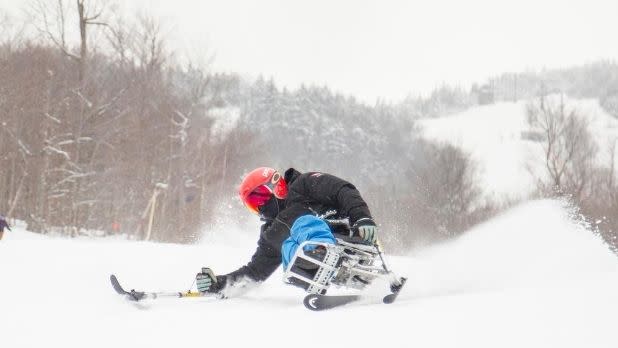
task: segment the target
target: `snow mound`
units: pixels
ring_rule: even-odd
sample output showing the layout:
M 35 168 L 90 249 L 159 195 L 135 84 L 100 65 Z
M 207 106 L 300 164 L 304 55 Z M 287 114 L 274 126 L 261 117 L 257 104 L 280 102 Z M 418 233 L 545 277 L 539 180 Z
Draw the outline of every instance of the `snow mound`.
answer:
M 592 281 L 610 274 L 618 277 L 618 259 L 599 236 L 592 231 L 566 202 L 547 200 L 526 203 L 505 213 L 498 217 L 469 231 L 457 239 L 422 251 L 415 255 L 408 269 L 414 279 L 415 290 L 410 296 L 429 295 L 440 293 L 474 292 L 545 286 L 571 286 L 586 280 Z

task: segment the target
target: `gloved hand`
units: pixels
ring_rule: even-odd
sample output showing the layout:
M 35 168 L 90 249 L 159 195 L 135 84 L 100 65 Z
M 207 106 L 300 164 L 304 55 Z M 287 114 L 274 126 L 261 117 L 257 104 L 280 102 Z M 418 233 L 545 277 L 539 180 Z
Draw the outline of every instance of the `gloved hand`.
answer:
M 372 244 L 376 243 L 377 237 L 377 227 L 374 221 L 370 218 L 361 218 L 354 224 L 353 228 L 357 230 L 360 236 L 365 243 Z
M 213 293 L 217 293 L 221 288 L 218 283 L 217 278 L 214 273 L 210 268 L 203 267 L 200 273 L 197 273 L 196 278 L 196 283 L 198 291 L 202 293 L 209 292 Z

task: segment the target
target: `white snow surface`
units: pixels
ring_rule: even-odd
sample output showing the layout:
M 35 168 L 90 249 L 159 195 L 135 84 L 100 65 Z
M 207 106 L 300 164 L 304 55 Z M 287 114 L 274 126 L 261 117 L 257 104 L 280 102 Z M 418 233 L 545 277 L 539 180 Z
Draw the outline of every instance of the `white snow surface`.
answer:
M 108 276 L 114 272 L 125 287 L 153 291 L 186 291 L 200 267 L 208 265 L 218 272 L 229 272 L 246 262 L 254 250 L 254 240 L 230 242 L 209 238 L 200 244 L 191 246 L 128 241 L 119 238 L 95 239 L 62 239 L 33 234 L 18 227 L 0 240 L 0 347 L 227 347 L 519 347 L 616 347 L 615 322 L 618 311 L 618 260 L 602 241 L 582 223 L 573 220 L 566 205 L 558 201 L 532 201 L 519 206 L 469 231 L 457 239 L 406 255 L 389 257 L 391 268 L 410 279 L 397 302 L 391 305 L 380 304 L 381 283 L 372 288 L 367 300 L 325 312 L 310 312 L 302 306 L 303 291 L 282 283 L 281 269 L 255 290 L 235 298 L 216 300 L 201 298 L 151 300 L 138 307 L 125 301 L 112 290 Z

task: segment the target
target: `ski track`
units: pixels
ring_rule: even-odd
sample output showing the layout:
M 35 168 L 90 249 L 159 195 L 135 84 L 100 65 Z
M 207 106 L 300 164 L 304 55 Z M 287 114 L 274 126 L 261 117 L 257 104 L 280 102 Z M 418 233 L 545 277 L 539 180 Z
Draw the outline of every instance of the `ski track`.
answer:
M 6 233 L 0 244 L 0 347 L 104 347 L 117 346 L 156 347 L 207 346 L 332 347 L 338 346 L 363 347 L 389 346 L 407 347 L 616 347 L 615 316 L 618 311 L 618 261 L 600 239 L 581 224 L 572 222 L 560 201 L 536 201 L 527 203 L 469 231 L 458 239 L 406 255 L 389 257 L 391 268 L 409 279 L 395 305 L 380 304 L 386 284 L 375 284 L 369 291 L 370 296 L 358 303 L 324 312 L 311 312 L 302 305 L 303 291 L 283 284 L 281 270 L 259 287 L 241 297 L 220 301 L 206 298 L 154 300 L 137 305 L 125 301 L 112 290 L 108 274 L 115 273 L 126 290 L 179 291 L 188 289 L 196 272 L 205 264 L 220 272 L 229 272 L 248 260 L 255 247 L 251 241 L 236 245 L 207 243 L 189 246 L 126 241 L 119 239 L 65 239 L 42 236 L 18 229 Z

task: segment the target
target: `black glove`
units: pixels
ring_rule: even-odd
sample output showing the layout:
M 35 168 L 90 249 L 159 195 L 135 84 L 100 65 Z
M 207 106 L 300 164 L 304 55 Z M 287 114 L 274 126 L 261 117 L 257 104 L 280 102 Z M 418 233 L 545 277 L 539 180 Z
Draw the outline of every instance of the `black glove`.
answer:
M 370 244 L 374 244 L 377 239 L 377 227 L 374 221 L 370 218 L 360 218 L 353 226 L 353 230 L 356 230 L 365 243 Z
M 225 285 L 225 277 L 217 277 L 211 269 L 206 267 L 203 267 L 200 273 L 196 274 L 196 283 L 198 291 L 202 293 L 218 293 Z

